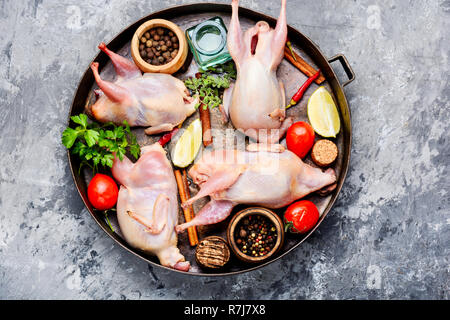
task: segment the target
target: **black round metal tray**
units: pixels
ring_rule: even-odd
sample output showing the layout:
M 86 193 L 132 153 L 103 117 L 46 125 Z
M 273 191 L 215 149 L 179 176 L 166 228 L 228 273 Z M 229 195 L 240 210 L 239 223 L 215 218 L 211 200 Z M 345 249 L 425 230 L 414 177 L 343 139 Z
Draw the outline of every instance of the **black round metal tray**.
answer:
M 201 269 L 196 263 L 194 255 L 195 247 L 190 247 L 186 232 L 179 235 L 178 246 L 182 253 L 191 264 L 191 270 L 187 272 L 178 271 L 160 265 L 157 258 L 135 249 L 126 243 L 121 234 L 114 216 L 108 215 L 114 227 L 114 232 L 109 227 L 103 214 L 95 211 L 89 202 L 87 196 L 87 187 L 92 174 L 88 169 L 79 170 L 80 160 L 68 152 L 69 163 L 73 178 L 82 199 L 91 215 L 101 228 L 119 245 L 149 263 L 158 267 L 190 275 L 219 276 L 241 273 L 259 268 L 272 262 L 289 253 L 309 237 L 329 213 L 341 189 L 348 170 L 350 159 L 352 133 L 350 111 L 343 88 L 354 79 L 354 74 L 344 55 L 339 54 L 327 59 L 310 39 L 297 30 L 288 25 L 288 35 L 296 52 L 315 68 L 320 68 L 326 80 L 322 83 L 331 93 L 338 107 L 341 119 L 341 130 L 335 141 L 339 149 L 339 155 L 334 165 L 338 178 L 336 190 L 324 197 L 314 194 L 305 197 L 316 204 L 321 214 L 319 221 L 313 230 L 302 236 L 287 234 L 284 244 L 280 251 L 269 260 L 257 265 L 240 262 L 236 257 L 232 258 L 225 269 L 215 272 Z M 208 3 L 200 3 L 177 6 L 153 13 L 130 25 L 107 44 L 108 48 L 122 55 L 130 57 L 130 42 L 135 31 L 141 24 L 150 19 L 161 18 L 174 22 L 184 30 L 206 19 L 219 15 L 228 27 L 231 15 L 231 5 Z M 83 112 L 87 104 L 92 103 L 94 96 L 93 90 L 97 88 L 91 70 L 87 68 L 77 88 L 69 114 L 69 124 L 71 116 Z M 277 71 L 278 78 L 283 80 L 286 90 L 286 98 L 290 98 L 307 77 L 284 59 Z M 239 13 L 241 25 L 244 30 L 258 21 L 265 20 L 273 27 L 277 24 L 275 18 L 241 7 Z M 246 206 L 236 206 L 228 219 L 218 224 L 198 228 L 199 239 L 212 235 L 217 235 L 226 239 L 225 232 L 231 217 Z M 287 116 L 293 116 L 295 121 L 307 121 L 306 108 L 308 97 L 318 85 L 313 84 L 299 104 L 287 110 Z M 112 79 L 114 75 L 112 64 L 106 55 L 101 52 L 92 60 L 99 63 L 103 79 Z M 195 62 L 188 58 L 187 65 L 173 76 L 183 79 L 194 74 L 197 69 Z M 141 127 L 132 130 L 137 136 L 140 145 L 147 145 L 156 141 L 160 136 L 146 136 Z M 331 65 L 334 60 L 340 62 L 349 79 L 344 84 L 340 83 Z M 220 112 L 214 108 L 211 112 L 212 128 L 233 128 L 231 124 L 223 125 L 220 120 Z M 194 207 L 194 211 L 198 212 L 205 202 L 199 200 Z M 199 115 L 195 113 L 182 126 L 186 126 Z M 179 223 L 185 222 L 180 208 Z M 191 197 L 196 193 L 195 186 L 191 185 Z M 214 136 L 215 143 L 224 137 Z M 284 208 L 275 211 L 281 216 Z M 311 160 L 307 158 L 305 162 L 312 164 Z

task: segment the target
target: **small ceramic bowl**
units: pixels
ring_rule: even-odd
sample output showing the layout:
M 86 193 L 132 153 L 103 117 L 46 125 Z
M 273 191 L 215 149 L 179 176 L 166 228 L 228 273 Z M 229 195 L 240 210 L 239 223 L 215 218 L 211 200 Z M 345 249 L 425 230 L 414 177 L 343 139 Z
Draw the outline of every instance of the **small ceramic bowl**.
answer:
M 175 24 L 167 20 L 161 19 L 153 19 L 144 23 L 138 28 L 133 36 L 131 44 L 131 53 L 134 61 L 141 71 L 148 73 L 162 73 L 173 74 L 182 67 L 186 60 L 188 53 L 188 45 L 183 31 Z M 172 61 L 163 65 L 153 65 L 144 61 L 140 54 L 139 47 L 140 42 L 139 40 L 147 31 L 157 27 L 161 27 L 166 28 L 173 32 L 178 39 L 179 46 L 178 53 Z
M 227 237 L 230 247 L 237 258 L 245 262 L 253 263 L 257 263 L 262 262 L 268 259 L 272 256 L 277 253 L 282 246 L 284 242 L 284 230 L 283 223 L 279 216 L 272 211 L 268 209 L 260 207 L 251 207 L 240 211 L 232 218 L 229 224 L 227 231 Z M 275 243 L 272 249 L 267 253 L 262 256 L 256 257 L 248 255 L 242 252 L 238 245 L 236 241 L 237 240 L 235 235 L 244 218 L 251 216 L 256 216 L 258 215 L 263 216 L 269 220 L 273 225 L 276 229 L 276 233 L 277 235 Z

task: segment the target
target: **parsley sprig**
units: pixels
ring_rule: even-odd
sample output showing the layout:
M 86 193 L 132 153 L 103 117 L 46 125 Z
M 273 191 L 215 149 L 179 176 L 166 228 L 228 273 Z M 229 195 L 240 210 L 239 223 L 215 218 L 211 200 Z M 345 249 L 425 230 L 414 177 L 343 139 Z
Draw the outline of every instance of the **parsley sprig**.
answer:
M 187 88 L 191 90 L 192 95 L 198 94 L 201 102 L 196 104 L 196 108 L 199 107 L 202 101 L 204 110 L 208 107 L 212 109 L 219 106 L 222 102 L 220 95 L 223 90 L 229 87 L 232 80 L 236 79 L 236 71 L 233 61 L 219 66 L 210 67 L 206 70 L 200 69 L 198 74 L 194 77 L 186 79 L 184 82 Z
M 101 125 L 95 122 L 89 123 L 86 114 L 79 114 L 70 118 L 78 126 L 74 128 L 67 127 L 62 134 L 62 143 L 67 149 L 71 149 L 71 154 L 77 154 L 82 161 L 80 168 L 85 164 L 89 166 L 93 169 L 94 173 L 98 171 L 98 164 L 112 168 L 114 158 L 113 153 L 115 153 L 121 161 L 128 150 L 136 160 L 140 154 L 140 148 L 137 142 L 136 137 L 131 131 L 129 126 L 125 119 L 124 126 L 117 126 L 111 122 Z

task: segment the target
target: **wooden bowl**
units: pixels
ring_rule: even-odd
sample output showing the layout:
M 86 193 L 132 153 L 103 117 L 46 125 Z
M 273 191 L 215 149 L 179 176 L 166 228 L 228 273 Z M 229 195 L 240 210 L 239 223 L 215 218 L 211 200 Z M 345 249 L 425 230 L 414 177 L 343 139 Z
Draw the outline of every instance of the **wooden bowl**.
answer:
M 146 73 L 165 73 L 170 74 L 174 73 L 181 68 L 186 60 L 188 53 L 188 45 L 184 33 L 176 24 L 164 19 L 152 19 L 142 24 L 136 31 L 133 36 L 131 44 L 131 51 L 132 57 L 135 63 L 140 69 L 142 71 Z M 158 65 L 158 66 L 150 64 L 143 60 L 140 54 L 139 47 L 140 42 L 139 40 L 147 31 L 157 27 L 163 27 L 168 29 L 174 33 L 178 39 L 179 46 L 178 53 L 172 61 L 163 65 Z
M 251 207 L 240 211 L 234 215 L 230 222 L 228 226 L 227 233 L 227 238 L 231 249 L 236 256 L 241 260 L 245 262 L 252 263 L 257 263 L 265 261 L 278 252 L 278 250 L 282 247 L 284 240 L 284 226 L 282 221 L 278 215 L 272 211 L 266 208 L 260 207 Z M 276 229 L 277 237 L 275 244 L 272 249 L 268 253 L 263 256 L 257 257 L 250 256 L 242 252 L 239 248 L 236 242 L 235 235 L 236 228 L 243 219 L 248 216 L 254 216 L 259 215 L 263 216 L 267 218 L 272 222 Z

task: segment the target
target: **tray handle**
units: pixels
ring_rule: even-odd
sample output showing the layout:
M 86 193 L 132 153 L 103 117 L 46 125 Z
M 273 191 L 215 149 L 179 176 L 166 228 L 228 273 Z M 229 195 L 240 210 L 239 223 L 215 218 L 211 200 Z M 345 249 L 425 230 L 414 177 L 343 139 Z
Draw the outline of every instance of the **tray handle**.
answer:
M 328 61 L 330 64 L 338 59 L 341 64 L 348 78 L 348 79 L 344 84 L 343 82 L 343 87 L 344 87 L 350 83 L 354 80 L 355 80 L 355 74 L 350 65 L 346 57 L 342 54 L 338 54 L 328 59 Z

